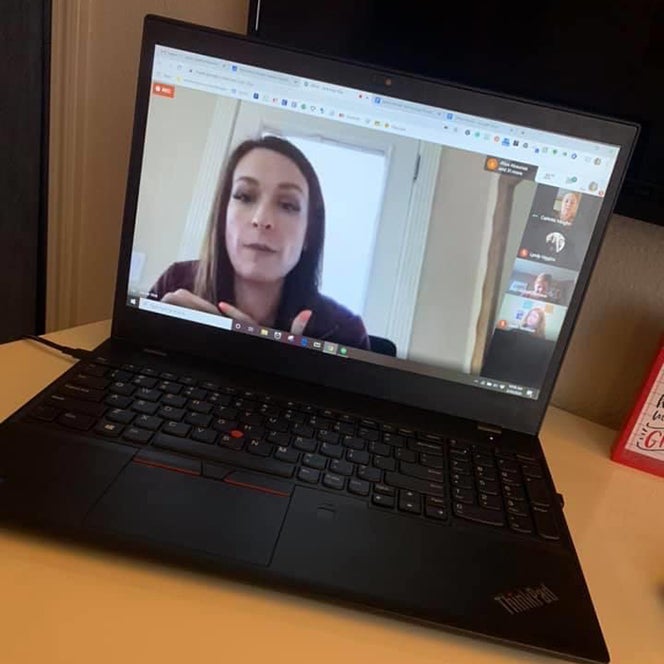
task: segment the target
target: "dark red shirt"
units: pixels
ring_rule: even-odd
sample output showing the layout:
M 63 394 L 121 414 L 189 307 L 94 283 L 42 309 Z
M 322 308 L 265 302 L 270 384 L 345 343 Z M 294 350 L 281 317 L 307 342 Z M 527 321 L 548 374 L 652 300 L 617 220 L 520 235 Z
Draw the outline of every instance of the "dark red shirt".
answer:
M 325 340 L 361 349 L 369 349 L 369 341 L 367 333 L 361 318 L 330 298 L 317 292 L 313 300 L 301 309 L 311 309 L 313 313 L 304 331 L 305 335 L 316 339 Z M 151 297 L 160 300 L 168 293 L 173 292 L 181 288 L 193 292 L 196 273 L 198 266 L 198 260 L 174 263 L 162 274 L 151 289 Z M 292 323 L 292 319 L 288 324 L 288 329 Z

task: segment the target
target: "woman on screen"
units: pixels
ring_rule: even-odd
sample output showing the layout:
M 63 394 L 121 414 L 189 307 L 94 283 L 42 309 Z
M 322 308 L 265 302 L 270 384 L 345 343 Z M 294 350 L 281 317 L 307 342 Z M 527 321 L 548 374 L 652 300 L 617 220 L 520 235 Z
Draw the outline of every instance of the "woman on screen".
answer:
M 218 213 L 212 215 L 204 240 L 200 260 L 173 263 L 151 288 L 151 295 L 164 302 L 226 316 L 246 323 L 266 326 L 359 348 L 369 348 L 368 337 L 361 318 L 318 291 L 324 240 L 325 210 L 320 184 L 313 167 L 301 151 L 288 141 L 272 136 L 243 142 L 231 154 L 220 183 Z
M 521 329 L 530 333 L 539 338 L 545 338 L 546 332 L 545 313 L 543 309 L 537 307 L 530 310 L 526 316 L 524 321 L 521 326 Z

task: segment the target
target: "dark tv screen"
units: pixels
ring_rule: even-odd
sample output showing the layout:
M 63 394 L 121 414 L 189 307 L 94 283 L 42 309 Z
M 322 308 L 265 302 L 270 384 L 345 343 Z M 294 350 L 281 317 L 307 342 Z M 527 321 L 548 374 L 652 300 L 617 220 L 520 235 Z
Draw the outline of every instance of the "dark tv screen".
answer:
M 664 96 L 660 90 L 664 79 L 664 0 L 634 0 L 628 3 L 617 0 L 537 2 L 522 6 L 467 0 L 461 4 L 359 0 L 251 0 L 247 32 L 265 40 L 535 100 L 640 123 L 642 130 L 615 212 L 664 226 Z

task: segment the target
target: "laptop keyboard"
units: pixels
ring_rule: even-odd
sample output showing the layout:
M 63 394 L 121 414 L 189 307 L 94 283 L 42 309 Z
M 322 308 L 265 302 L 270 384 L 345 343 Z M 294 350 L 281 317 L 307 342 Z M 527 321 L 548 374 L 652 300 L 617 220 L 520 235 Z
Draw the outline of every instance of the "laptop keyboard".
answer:
M 150 465 L 221 480 L 227 467 L 259 472 L 275 479 L 261 482 L 263 490 L 279 492 L 291 484 L 313 486 L 362 498 L 375 508 L 446 525 L 460 520 L 552 541 L 560 537 L 553 508 L 554 498 L 538 458 L 505 448 L 473 443 L 290 400 L 226 384 L 207 381 L 131 364 L 116 365 L 101 357 L 85 364 L 51 395 L 30 410 L 29 417 L 141 447 L 134 460 Z

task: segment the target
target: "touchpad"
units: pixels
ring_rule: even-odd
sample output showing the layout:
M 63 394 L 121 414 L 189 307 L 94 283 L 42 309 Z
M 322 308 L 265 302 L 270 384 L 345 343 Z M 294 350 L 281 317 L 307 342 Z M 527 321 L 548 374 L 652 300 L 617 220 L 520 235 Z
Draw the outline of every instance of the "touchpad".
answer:
M 86 518 L 84 526 L 97 531 L 104 531 L 136 541 L 165 545 L 172 550 L 197 551 L 261 565 L 269 564 L 278 534 L 289 503 L 289 497 L 278 493 L 261 491 L 243 486 L 134 463 L 130 463 Z

